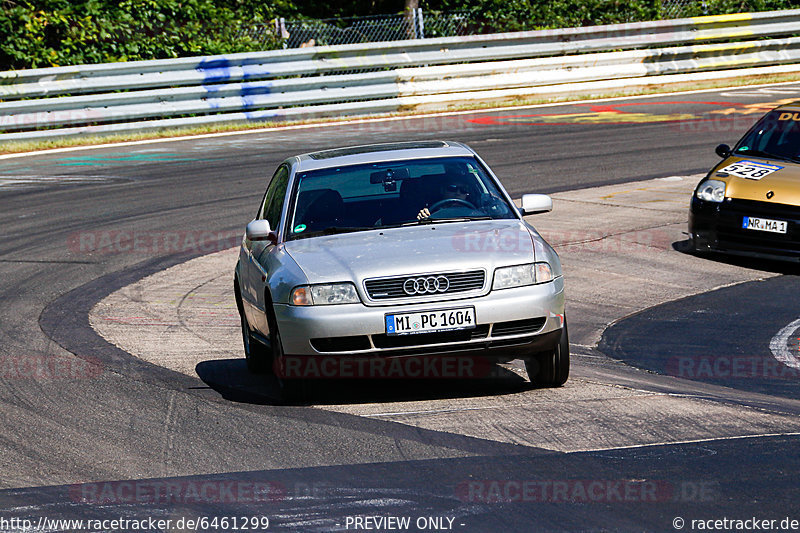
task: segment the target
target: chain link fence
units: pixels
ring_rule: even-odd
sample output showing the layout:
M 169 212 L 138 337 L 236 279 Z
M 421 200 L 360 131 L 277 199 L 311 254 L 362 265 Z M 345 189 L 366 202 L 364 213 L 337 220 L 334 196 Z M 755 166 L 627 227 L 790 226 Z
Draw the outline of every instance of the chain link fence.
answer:
M 284 48 L 297 48 L 311 46 L 334 45 L 469 35 L 488 32 L 481 21 L 474 18 L 476 14 L 465 11 L 444 13 L 440 12 L 424 12 L 419 8 L 408 13 L 328 19 L 288 19 L 280 18 L 268 23 L 241 28 L 238 32 L 238 38 L 248 38 L 268 50 L 277 38 Z M 658 11 L 661 19 L 673 19 L 701 15 L 707 12 L 704 0 L 661 0 Z M 525 27 L 518 30 L 540 29 L 540 26 Z M 632 11 L 630 22 L 639 21 Z M 501 31 L 496 28 L 491 28 L 490 32 Z
M 263 24 L 241 29 L 240 35 L 265 44 L 274 40 L 276 35 L 280 36 L 286 48 L 296 48 L 308 46 L 346 44 L 467 35 L 469 31 L 468 27 L 469 17 L 466 12 L 438 13 L 423 13 L 421 8 L 406 14 L 367 16 L 317 20 L 313 19 L 295 20 L 278 19 L 271 24 Z
M 705 2 L 698 0 L 661 0 L 661 19 L 671 19 L 688 17 L 700 14 L 705 14 L 707 10 Z

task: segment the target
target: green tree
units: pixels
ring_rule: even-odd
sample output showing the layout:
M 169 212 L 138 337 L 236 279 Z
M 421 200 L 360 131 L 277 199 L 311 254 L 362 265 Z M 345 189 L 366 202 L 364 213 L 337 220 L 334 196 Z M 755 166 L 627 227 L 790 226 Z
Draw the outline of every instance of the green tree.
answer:
M 299 12 L 289 0 L 261 1 L 249 0 L 125 0 L 118 2 L 107 0 L 0 0 L 0 35 L 4 36 L 0 46 L 0 70 L 146 59 L 153 59 L 250 51 L 264 49 L 264 43 L 240 35 L 241 28 L 268 21 L 278 16 L 298 16 Z

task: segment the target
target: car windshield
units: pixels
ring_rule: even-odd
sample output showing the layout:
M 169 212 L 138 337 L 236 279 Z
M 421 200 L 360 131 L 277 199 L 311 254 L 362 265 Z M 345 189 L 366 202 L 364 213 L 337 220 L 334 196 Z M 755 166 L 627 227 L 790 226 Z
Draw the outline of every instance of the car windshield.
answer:
M 768 113 L 746 134 L 738 144 L 735 151 L 736 155 L 771 157 L 794 161 L 800 160 L 800 113 L 776 110 Z
M 320 235 L 408 225 L 479 219 L 505 219 L 517 217 L 515 208 L 506 201 L 495 184 L 476 159 L 467 157 L 443 158 L 397 161 L 328 168 L 298 173 L 293 203 L 290 209 L 288 240 Z

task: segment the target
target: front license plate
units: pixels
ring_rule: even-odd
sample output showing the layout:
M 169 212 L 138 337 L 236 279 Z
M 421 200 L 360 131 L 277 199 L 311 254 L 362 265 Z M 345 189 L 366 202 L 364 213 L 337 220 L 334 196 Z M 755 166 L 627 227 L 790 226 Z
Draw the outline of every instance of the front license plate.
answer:
M 719 170 L 721 172 L 725 172 L 729 174 L 744 178 L 755 180 L 759 180 L 770 174 L 782 169 L 782 166 L 746 160 L 743 160 L 729 165 Z
M 396 314 L 385 314 L 386 335 L 400 335 L 439 332 L 475 328 L 475 314 L 474 307 L 454 309 L 446 309 L 431 311 Z
M 783 234 L 787 233 L 787 221 L 783 221 L 743 216 L 742 228 L 746 229 L 770 232 Z

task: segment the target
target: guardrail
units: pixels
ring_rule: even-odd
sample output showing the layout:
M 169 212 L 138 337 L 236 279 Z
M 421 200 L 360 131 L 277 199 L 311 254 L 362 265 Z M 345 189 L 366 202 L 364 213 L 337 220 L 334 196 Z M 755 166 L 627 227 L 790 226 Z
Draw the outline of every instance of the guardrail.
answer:
M 309 48 L 205 57 L 49 68 L 0 73 L 0 133 L 0 141 L 40 139 L 79 135 L 148 131 L 171 127 L 387 112 L 403 108 L 498 97 L 542 94 L 598 88 L 602 82 L 652 84 L 655 76 L 714 72 L 713 76 L 729 76 L 734 69 L 796 64 L 800 72 L 800 37 L 778 37 L 800 33 L 800 9 L 578 28 Z

